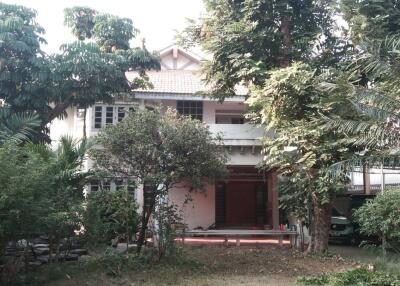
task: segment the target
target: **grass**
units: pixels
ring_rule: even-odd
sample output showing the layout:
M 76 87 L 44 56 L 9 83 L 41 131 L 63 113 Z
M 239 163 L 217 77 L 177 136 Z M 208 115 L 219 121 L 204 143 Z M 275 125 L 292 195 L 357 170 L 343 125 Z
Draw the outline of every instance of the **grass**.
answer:
M 307 257 L 297 252 L 288 249 L 271 246 L 245 246 L 237 247 L 211 246 L 192 246 L 180 247 L 177 254 L 158 261 L 148 253 L 140 258 L 132 255 L 127 259 L 125 255 L 119 256 L 111 253 L 84 263 L 66 263 L 61 266 L 45 266 L 25 277 L 25 281 L 32 285 L 69 286 L 86 285 L 90 286 L 99 285 L 219 285 L 297 285 L 295 281 L 298 276 L 317 275 L 350 269 L 353 266 L 337 256 L 327 257 Z

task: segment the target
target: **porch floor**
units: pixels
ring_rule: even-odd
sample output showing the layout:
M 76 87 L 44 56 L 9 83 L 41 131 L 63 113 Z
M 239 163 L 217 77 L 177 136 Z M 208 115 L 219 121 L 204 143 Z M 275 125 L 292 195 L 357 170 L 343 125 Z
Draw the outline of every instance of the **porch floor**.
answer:
M 221 236 L 215 236 L 211 237 L 185 237 L 185 244 L 196 245 L 223 245 L 225 241 L 225 237 Z M 260 237 L 247 237 L 249 236 L 243 237 L 239 236 L 241 245 L 259 246 L 266 245 L 274 245 L 279 246 L 279 239 Z M 234 246 L 236 245 L 236 238 L 228 239 L 228 244 Z M 283 239 L 283 245 L 290 247 L 290 241 L 286 239 Z M 182 244 L 182 239 L 177 237 L 176 242 Z

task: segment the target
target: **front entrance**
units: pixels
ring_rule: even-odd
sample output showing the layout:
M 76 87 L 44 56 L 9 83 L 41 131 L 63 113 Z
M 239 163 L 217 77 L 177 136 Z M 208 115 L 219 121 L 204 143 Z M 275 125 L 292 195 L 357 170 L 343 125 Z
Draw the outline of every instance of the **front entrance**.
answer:
M 229 180 L 217 183 L 216 188 L 215 204 L 216 208 L 216 228 L 262 228 L 268 223 L 267 212 L 268 199 L 267 184 L 260 175 L 250 169 L 252 176 L 247 178 L 239 177 L 237 172 L 232 172 Z

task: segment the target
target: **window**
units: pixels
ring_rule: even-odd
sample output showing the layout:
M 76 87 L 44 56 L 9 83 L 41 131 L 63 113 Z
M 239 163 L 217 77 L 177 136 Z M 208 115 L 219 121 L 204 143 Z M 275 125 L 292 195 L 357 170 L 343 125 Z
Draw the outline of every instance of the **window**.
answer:
M 177 110 L 179 114 L 185 116 L 189 116 L 195 119 L 202 121 L 203 117 L 203 102 L 201 101 L 177 101 Z
M 113 123 L 114 107 L 111 106 L 107 106 L 106 109 L 106 125 L 112 124 Z
M 99 190 L 99 186 L 98 184 L 99 182 L 94 181 L 90 183 L 90 189 L 89 187 L 90 192 L 95 192 Z
M 100 183 L 100 189 L 103 191 L 110 191 L 111 189 L 111 182 L 107 180 L 102 180 Z
M 82 108 L 78 107 L 77 110 L 77 114 L 76 112 L 77 118 L 84 118 L 85 112 L 85 108 Z
M 125 116 L 125 108 L 123 107 L 118 107 L 118 115 L 117 113 L 118 118 L 118 122 L 122 121 L 122 120 Z
M 128 115 L 128 111 L 131 112 L 135 110 L 135 107 L 131 105 L 125 106 L 118 105 L 114 106 L 106 106 L 98 105 L 94 107 L 93 124 L 94 129 L 99 129 L 107 125 L 114 124 L 115 124 L 123 120 L 124 117 Z
M 241 110 L 216 110 L 215 121 L 216 124 L 244 124 L 245 120 L 243 116 L 243 111 Z
M 101 128 L 102 126 L 102 106 L 95 106 L 94 123 L 94 128 Z

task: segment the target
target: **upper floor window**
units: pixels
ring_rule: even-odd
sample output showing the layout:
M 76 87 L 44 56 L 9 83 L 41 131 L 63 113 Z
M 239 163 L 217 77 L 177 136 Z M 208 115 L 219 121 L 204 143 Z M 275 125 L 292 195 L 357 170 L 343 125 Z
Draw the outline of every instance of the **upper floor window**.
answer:
M 201 101 L 177 101 L 177 110 L 179 114 L 185 116 L 189 116 L 195 119 L 202 121 L 203 117 L 203 102 Z
M 246 123 L 244 118 L 241 110 L 216 110 L 215 121 L 216 124 L 242 124 Z
M 94 107 L 93 122 L 93 126 L 95 129 L 99 129 L 106 126 L 106 125 L 115 124 L 123 120 L 123 119 L 130 111 L 134 111 L 134 107 L 130 106 L 110 106 L 96 105 Z

